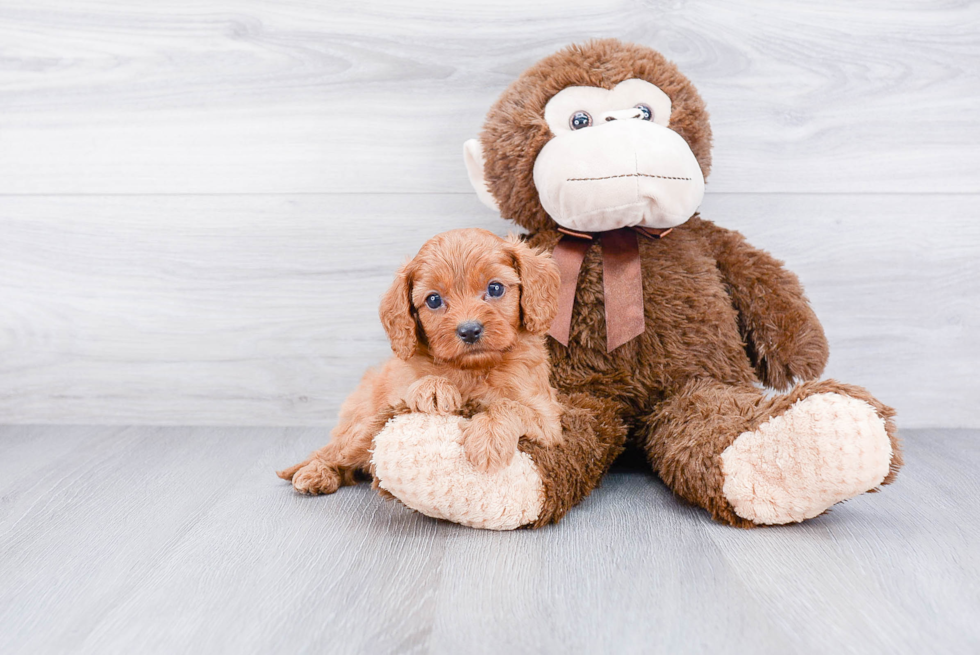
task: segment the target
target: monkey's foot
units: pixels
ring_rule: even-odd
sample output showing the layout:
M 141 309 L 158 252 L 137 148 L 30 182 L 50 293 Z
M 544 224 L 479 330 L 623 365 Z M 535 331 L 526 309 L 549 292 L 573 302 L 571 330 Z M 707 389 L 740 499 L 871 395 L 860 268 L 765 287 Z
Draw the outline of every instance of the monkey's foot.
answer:
M 721 455 L 724 478 L 723 493 L 738 515 L 757 524 L 782 524 L 801 521 L 821 514 L 834 504 L 873 489 L 882 483 L 889 472 L 892 449 L 885 422 L 867 402 L 837 393 L 821 393 L 802 399 L 781 415 L 771 418 L 754 430 L 740 435 Z
M 376 436 L 372 461 L 378 486 L 391 494 L 407 506 L 426 515 L 477 528 L 500 530 L 514 529 L 534 522 L 540 514 L 544 500 L 544 489 L 540 474 L 530 457 L 522 452 L 517 452 L 510 464 L 493 473 L 481 472 L 469 462 L 463 449 L 460 423 L 468 420 L 453 416 L 412 413 L 396 417 Z

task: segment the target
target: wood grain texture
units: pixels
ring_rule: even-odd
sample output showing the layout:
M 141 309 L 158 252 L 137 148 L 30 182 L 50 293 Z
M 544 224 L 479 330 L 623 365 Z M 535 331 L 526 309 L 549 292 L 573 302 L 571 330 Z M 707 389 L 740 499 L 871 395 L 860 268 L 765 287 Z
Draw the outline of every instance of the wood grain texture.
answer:
M 462 226 L 481 226 L 504 234 L 510 226 L 469 196 L 451 195 L 360 195 L 0 198 L 0 406 L 0 423 L 319 425 L 332 423 L 339 405 L 366 368 L 391 355 L 377 316 L 377 304 L 398 266 L 434 233 Z M 753 244 L 771 251 L 800 276 L 829 335 L 832 355 L 827 375 L 867 387 L 898 410 L 901 426 L 979 427 L 980 369 L 980 196 L 868 196 L 710 194 L 702 214 L 722 225 L 742 230 Z
M 381 499 L 365 485 L 320 498 L 299 497 L 271 472 L 322 443 L 320 429 L 211 428 L 2 427 L 0 433 L 0 651 L 5 653 L 124 652 L 566 653 L 975 653 L 980 642 L 978 585 L 980 440 L 976 431 L 903 431 L 909 461 L 897 483 L 879 494 L 860 497 L 804 524 L 745 532 L 712 523 L 702 511 L 679 503 L 654 476 L 636 468 L 613 471 L 601 488 L 557 525 L 534 532 L 490 533 L 433 520 Z
M 699 87 L 712 114 L 716 140 L 712 190 L 723 192 L 980 192 L 980 123 L 973 118 L 980 99 L 980 5 L 976 2 L 813 2 L 784 0 L 663 2 L 567 0 L 529 3 L 521 0 L 311 3 L 300 0 L 183 3 L 24 0 L 3 2 L 0 15 L 0 194 L 55 194 L 59 193 L 470 192 L 460 158 L 462 141 L 475 135 L 491 102 L 527 65 L 569 43 L 595 37 L 617 37 L 654 46 L 676 61 Z

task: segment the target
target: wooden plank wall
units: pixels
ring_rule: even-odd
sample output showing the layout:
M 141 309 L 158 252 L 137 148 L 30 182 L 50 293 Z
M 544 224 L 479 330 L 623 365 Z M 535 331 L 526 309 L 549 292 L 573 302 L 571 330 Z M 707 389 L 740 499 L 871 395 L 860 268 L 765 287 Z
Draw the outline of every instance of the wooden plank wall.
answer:
M 968 2 L 590 2 L 456 1 L 313 3 L 291 0 L 158 2 L 6 1 L 0 5 L 0 423 L 332 424 L 338 403 L 366 366 L 389 352 L 376 318 L 376 304 L 395 267 L 430 235 L 455 226 L 483 226 L 504 234 L 510 226 L 475 201 L 461 163 L 461 143 L 477 132 L 489 104 L 526 65 L 572 41 L 614 36 L 658 47 L 695 81 L 709 105 L 715 133 L 714 165 L 702 214 L 781 256 L 802 278 L 832 340 L 831 376 L 867 386 L 899 410 L 900 425 L 980 427 L 980 119 L 980 4 Z

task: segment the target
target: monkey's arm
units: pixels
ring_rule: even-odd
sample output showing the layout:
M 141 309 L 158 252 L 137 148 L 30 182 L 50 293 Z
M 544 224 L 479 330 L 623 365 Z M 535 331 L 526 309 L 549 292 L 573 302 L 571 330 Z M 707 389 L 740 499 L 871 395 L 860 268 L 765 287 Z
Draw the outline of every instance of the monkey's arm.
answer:
M 747 345 L 748 353 L 759 377 L 767 386 L 780 390 L 788 388 L 794 381 L 814 379 L 820 376 L 826 364 L 829 351 L 823 328 L 809 304 L 797 276 L 785 268 L 781 262 L 765 252 L 749 245 L 740 233 L 719 227 L 698 217 L 691 220 L 693 229 L 700 231 L 710 246 L 719 270 L 739 315 L 739 326 Z

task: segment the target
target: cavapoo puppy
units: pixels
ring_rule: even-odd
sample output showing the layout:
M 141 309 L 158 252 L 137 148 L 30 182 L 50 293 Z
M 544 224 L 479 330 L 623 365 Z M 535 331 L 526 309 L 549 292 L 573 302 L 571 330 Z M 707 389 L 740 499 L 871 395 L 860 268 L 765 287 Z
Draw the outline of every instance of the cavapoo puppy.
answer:
M 341 485 L 355 484 L 357 474 L 371 474 L 371 451 L 374 437 L 390 418 L 405 411 L 447 414 L 466 413 L 472 418 L 462 419 L 463 445 L 468 460 L 482 471 L 495 471 L 511 463 L 521 436 L 549 446 L 561 440 L 561 412 L 554 389 L 549 384 L 549 362 L 543 339 L 557 311 L 559 272 L 554 260 L 514 239 L 505 240 L 483 229 L 461 229 L 439 234 L 424 244 L 416 257 L 402 267 L 381 302 L 380 317 L 396 356 L 378 369 L 369 370 L 343 406 L 329 443 L 303 462 L 277 473 L 301 492 L 312 494 L 334 493 Z

